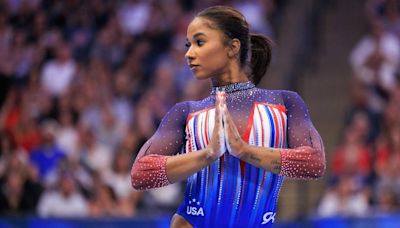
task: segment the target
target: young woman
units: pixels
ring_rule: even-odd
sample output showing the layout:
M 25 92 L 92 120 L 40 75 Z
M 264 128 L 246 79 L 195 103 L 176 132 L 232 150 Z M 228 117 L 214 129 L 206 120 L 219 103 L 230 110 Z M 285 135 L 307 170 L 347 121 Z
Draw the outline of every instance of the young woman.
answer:
M 184 199 L 171 221 L 171 227 L 216 227 L 221 225 L 231 227 L 271 227 L 275 220 L 278 196 L 284 177 L 301 178 L 318 178 L 323 175 L 325 168 L 325 159 L 323 146 L 320 136 L 310 120 L 307 109 L 302 99 L 295 92 L 266 90 L 255 87 L 265 73 L 271 59 L 271 41 L 262 35 L 249 34 L 249 27 L 243 15 L 234 9 L 223 6 L 215 6 L 204 10 L 195 17 L 188 27 L 187 34 L 187 52 L 185 56 L 189 66 L 197 79 L 212 79 L 213 89 L 208 97 L 200 101 L 189 101 L 176 104 L 165 116 L 156 132 L 141 149 L 131 170 L 132 184 L 135 189 L 142 190 L 159 187 L 187 179 L 187 186 Z

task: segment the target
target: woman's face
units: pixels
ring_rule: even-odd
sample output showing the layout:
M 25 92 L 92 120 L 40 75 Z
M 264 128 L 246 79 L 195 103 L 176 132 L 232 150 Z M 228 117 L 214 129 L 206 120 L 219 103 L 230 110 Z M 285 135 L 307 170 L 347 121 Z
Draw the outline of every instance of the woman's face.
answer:
M 211 22 L 208 20 L 197 16 L 189 25 L 187 31 L 187 45 L 188 49 L 185 55 L 188 64 L 191 70 L 197 79 L 205 79 L 213 77 L 217 79 L 227 72 L 228 66 L 228 46 L 223 44 L 224 35 L 221 31 L 210 27 Z

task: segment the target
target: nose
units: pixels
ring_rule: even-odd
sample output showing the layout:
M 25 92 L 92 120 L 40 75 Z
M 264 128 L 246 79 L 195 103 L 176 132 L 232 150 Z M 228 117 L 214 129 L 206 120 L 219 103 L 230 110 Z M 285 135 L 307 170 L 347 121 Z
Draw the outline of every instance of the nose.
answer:
M 185 54 L 185 58 L 188 60 L 193 60 L 194 58 L 194 53 L 192 47 L 193 46 L 190 46 Z

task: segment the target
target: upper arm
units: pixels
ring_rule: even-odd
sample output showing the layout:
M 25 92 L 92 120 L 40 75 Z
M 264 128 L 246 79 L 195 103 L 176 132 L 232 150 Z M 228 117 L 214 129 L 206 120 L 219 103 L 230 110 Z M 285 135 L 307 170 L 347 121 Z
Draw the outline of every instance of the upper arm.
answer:
M 285 105 L 287 109 L 287 136 L 288 148 L 294 148 L 302 146 L 309 146 L 320 151 L 324 151 L 322 140 L 318 132 L 313 125 L 307 108 L 303 100 L 297 93 L 293 92 L 286 91 L 282 94 Z
M 189 110 L 188 104 L 187 102 L 183 102 L 177 104 L 170 109 L 164 117 L 161 122 L 158 128 L 152 137 L 143 145 L 138 154 L 136 160 L 137 160 L 144 156 L 152 154 L 163 155 L 173 155 L 180 152 L 185 140 L 185 125 Z

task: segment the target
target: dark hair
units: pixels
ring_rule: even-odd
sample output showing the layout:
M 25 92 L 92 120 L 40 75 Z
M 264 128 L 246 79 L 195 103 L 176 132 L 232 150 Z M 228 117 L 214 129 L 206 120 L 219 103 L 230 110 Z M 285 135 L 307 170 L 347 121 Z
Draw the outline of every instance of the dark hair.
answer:
M 266 72 L 271 60 L 271 53 L 272 41 L 266 36 L 259 34 L 251 34 L 249 31 L 249 26 L 243 15 L 238 11 L 233 8 L 226 6 L 214 6 L 205 9 L 196 15 L 198 17 L 202 17 L 211 21 L 215 27 L 223 32 L 227 38 L 232 39 L 237 38 L 240 42 L 241 46 L 239 59 L 241 67 L 245 67 L 249 65 L 251 69 L 250 80 L 255 84 L 259 83 Z M 251 57 L 250 64 L 248 64 L 249 60 L 249 50 L 251 47 Z

